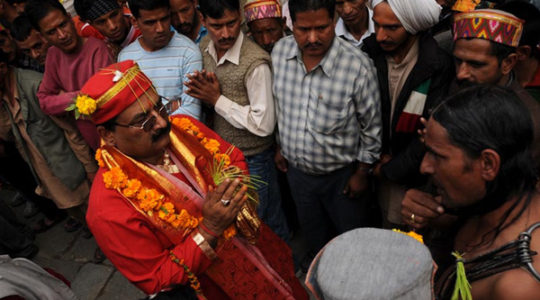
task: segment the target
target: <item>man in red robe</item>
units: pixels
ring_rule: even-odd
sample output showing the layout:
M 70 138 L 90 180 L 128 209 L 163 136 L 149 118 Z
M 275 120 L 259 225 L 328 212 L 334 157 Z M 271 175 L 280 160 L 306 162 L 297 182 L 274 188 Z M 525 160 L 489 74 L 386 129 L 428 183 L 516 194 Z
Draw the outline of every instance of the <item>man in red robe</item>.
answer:
M 96 156 L 100 167 L 92 187 L 86 219 L 96 241 L 107 257 L 122 274 L 146 293 L 187 299 L 186 295 L 203 299 L 307 299 L 307 295 L 294 275 L 290 249 L 257 218 L 243 154 L 195 119 L 181 115 L 168 119 L 168 107 L 163 105 L 152 84 L 133 61 L 124 61 L 101 70 L 85 84 L 71 109 L 90 119 L 96 124 L 103 143 Z

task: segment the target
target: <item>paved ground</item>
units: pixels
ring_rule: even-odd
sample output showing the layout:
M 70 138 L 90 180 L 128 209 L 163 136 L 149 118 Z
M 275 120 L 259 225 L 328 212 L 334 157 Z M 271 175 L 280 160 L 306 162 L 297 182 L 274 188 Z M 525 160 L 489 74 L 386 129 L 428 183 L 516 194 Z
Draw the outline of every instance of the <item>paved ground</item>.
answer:
M 43 233 L 36 235 L 35 244 L 41 249 L 32 260 L 43 267 L 48 267 L 64 275 L 71 283 L 71 287 L 77 297 L 82 300 L 127 299 L 142 299 L 147 297 L 120 274 L 108 260 L 98 264 L 93 263 L 94 252 L 97 246 L 93 238 L 85 239 L 81 230 L 69 234 L 63 229 L 65 220 Z M 43 215 L 39 214 L 29 219 L 22 218 L 23 205 L 13 208 L 20 219 L 30 224 L 40 219 Z M 9 199 L 14 196 L 13 192 L 2 188 L 0 195 L 1 200 Z M 301 247 L 301 242 L 296 239 L 292 241 L 295 248 Z M 301 278 L 302 282 L 305 276 Z

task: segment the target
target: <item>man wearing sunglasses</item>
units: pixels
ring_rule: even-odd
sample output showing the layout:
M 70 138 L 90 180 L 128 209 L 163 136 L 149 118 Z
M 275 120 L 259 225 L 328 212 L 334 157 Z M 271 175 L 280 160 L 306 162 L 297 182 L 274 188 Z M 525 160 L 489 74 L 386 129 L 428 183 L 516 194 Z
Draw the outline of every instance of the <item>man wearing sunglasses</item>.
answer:
M 124 61 L 102 69 L 85 84 L 76 100 L 77 110 L 96 124 L 104 145 L 95 154 L 100 167 L 92 188 L 86 220 L 98 244 L 107 257 L 124 276 L 147 294 L 162 293 L 177 299 L 187 299 L 191 296 L 205 296 L 209 299 L 229 299 L 249 293 L 265 298 L 292 299 L 307 299 L 307 295 L 294 275 L 291 252 L 287 245 L 266 226 L 259 221 L 247 196 L 248 189 L 241 178 L 227 177 L 217 180 L 215 176 L 221 174 L 220 168 L 226 166 L 238 174 L 247 175 L 247 167 L 243 154 L 197 120 L 186 115 L 167 116 L 170 110 L 163 102 L 148 78 L 133 61 Z

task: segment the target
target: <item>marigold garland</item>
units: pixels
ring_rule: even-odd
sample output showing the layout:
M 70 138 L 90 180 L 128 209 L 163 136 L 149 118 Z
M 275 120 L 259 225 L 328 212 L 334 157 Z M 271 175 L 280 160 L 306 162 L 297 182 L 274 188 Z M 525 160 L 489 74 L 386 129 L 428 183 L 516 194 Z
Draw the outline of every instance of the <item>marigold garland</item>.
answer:
M 107 189 L 116 189 L 126 197 L 136 202 L 141 210 L 151 217 L 156 213 L 158 218 L 169 224 L 174 228 L 184 230 L 184 235 L 190 232 L 197 227 L 202 218 L 199 219 L 192 216 L 183 208 L 178 214 L 175 209 L 174 204 L 166 199 L 164 195 L 160 193 L 155 189 L 142 186 L 141 180 L 135 179 L 128 179 L 127 175 L 118 167 L 113 167 L 108 171 L 103 173 L 103 180 Z M 102 152 L 98 150 L 96 154 L 96 159 L 103 164 Z
M 209 138 L 204 135 L 198 127 L 194 125 L 192 121 L 187 118 L 174 118 L 172 121 L 173 125 L 177 126 L 184 131 L 192 135 L 197 138 L 200 143 L 213 155 L 215 160 L 219 162 L 223 162 L 225 168 L 230 165 L 230 156 L 225 153 L 219 153 L 220 142 L 215 139 Z
M 174 254 L 172 250 L 169 253 L 171 260 L 172 261 L 182 267 L 187 275 L 191 287 L 192 287 L 199 299 L 206 299 L 206 298 L 203 294 L 201 288 L 200 283 L 197 277 L 184 262 L 184 259 L 180 259 Z

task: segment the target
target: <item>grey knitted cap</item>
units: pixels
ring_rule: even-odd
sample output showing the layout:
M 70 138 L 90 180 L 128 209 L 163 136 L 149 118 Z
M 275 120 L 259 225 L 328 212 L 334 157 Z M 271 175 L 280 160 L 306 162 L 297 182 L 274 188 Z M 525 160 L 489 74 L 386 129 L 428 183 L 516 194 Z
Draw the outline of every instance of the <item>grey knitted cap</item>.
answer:
M 422 243 L 404 234 L 387 230 L 371 228 L 360 228 L 345 233 L 337 237 L 327 244 L 317 256 L 311 266 L 305 282 L 319 299 L 332 300 L 387 300 L 391 299 L 408 300 L 424 300 L 433 299 L 432 286 L 432 276 L 436 268 L 429 251 Z

